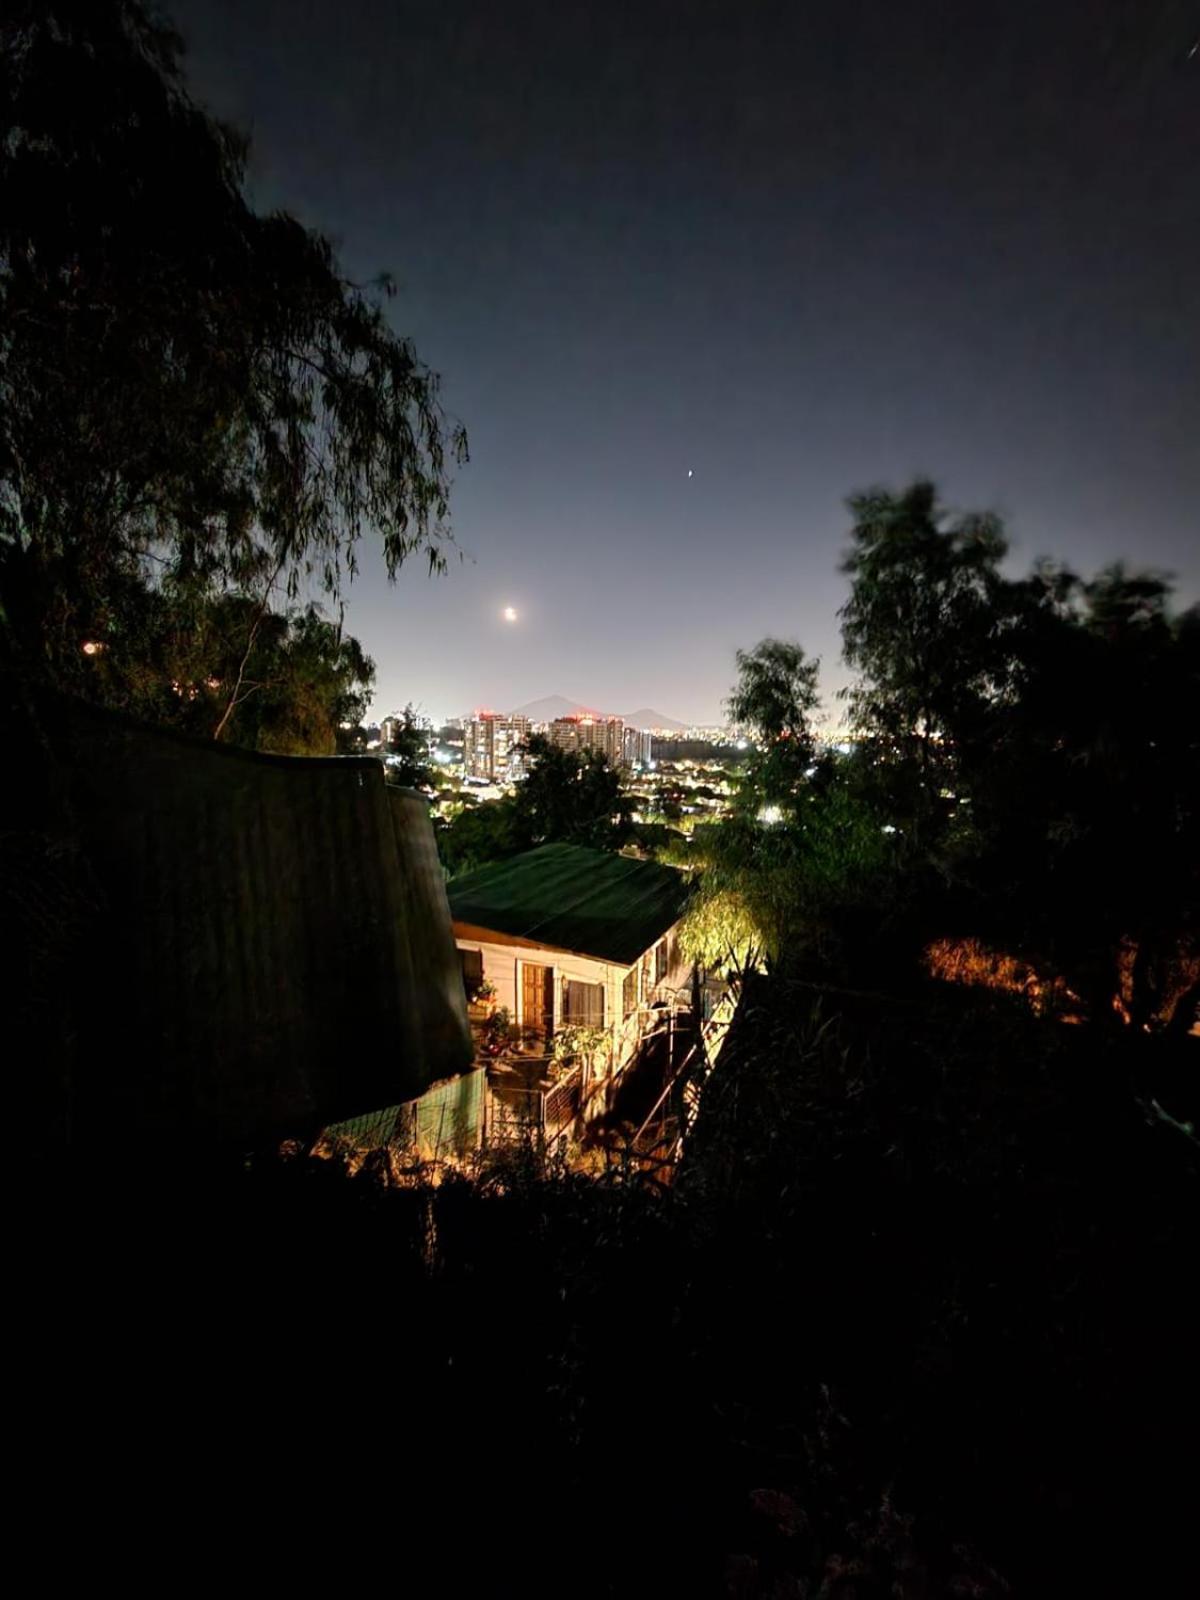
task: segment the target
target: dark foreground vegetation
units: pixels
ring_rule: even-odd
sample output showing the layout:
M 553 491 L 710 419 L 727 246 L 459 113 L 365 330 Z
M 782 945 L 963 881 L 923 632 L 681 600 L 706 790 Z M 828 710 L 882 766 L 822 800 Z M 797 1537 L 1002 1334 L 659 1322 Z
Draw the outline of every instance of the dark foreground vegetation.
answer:
M 42 1399 L 41 1451 L 69 1427 L 91 1544 L 154 1569 L 158 1538 L 220 1572 L 287 1568 L 306 1546 L 305 1571 L 437 1584 L 437 1592 L 901 1596 L 1184 1593 L 1195 1562 L 1189 1529 L 1196 1473 L 1188 1398 L 1195 1380 L 1194 1240 L 1200 1149 L 1186 1128 L 1190 1040 L 1111 1035 L 1040 1021 L 1010 997 L 940 986 L 888 1000 L 830 995 L 779 979 L 751 986 L 673 1190 L 618 1172 L 598 1181 L 546 1166 L 531 1152 L 488 1159 L 477 1172 L 399 1189 L 303 1156 L 218 1178 L 151 1172 L 110 1151 L 126 1193 L 99 1211 L 87 1186 L 30 1302 L 55 1374 Z M 129 1544 L 129 1518 L 147 1531 L 143 1557 Z
M 374 539 L 392 576 L 411 558 L 445 565 L 450 472 L 465 439 L 439 408 L 437 381 L 387 319 L 388 286 L 351 283 L 326 238 L 246 202 L 244 141 L 189 99 L 176 38 L 131 0 L 24 2 L 2 24 L 6 138 L 0 156 L 0 744 L 14 766 L 0 821 L 0 926 L 17 950 L 3 1004 L 14 1077 L 65 1108 L 61 1140 L 37 1112 L 16 1130 L 44 1156 L 22 1191 L 16 1247 L 18 1551 L 69 1586 L 230 1591 L 295 1584 L 461 1594 L 861 1596 L 1180 1594 L 1194 1591 L 1197 1004 L 1200 999 L 1200 620 L 1164 576 L 1114 567 L 1090 578 L 1047 563 L 1015 576 L 995 518 L 947 513 L 929 482 L 853 497 L 842 621 L 854 739 L 837 751 L 816 739 L 817 663 L 786 639 L 741 653 L 730 714 L 753 735 L 731 817 L 694 833 L 684 861 L 698 884 L 685 936 L 697 960 L 747 973 L 743 1003 L 672 1185 L 620 1168 L 596 1177 L 519 1150 L 396 1185 L 300 1152 L 197 1163 L 173 1144 L 80 1137 L 77 1107 L 131 1078 L 150 1091 L 180 1065 L 162 1048 L 132 1062 L 96 1043 L 95 971 L 138 970 L 139 891 L 101 902 L 59 753 L 35 711 L 46 688 L 178 731 L 268 752 L 328 754 L 362 711 L 373 667 L 341 627 L 340 602 L 363 539 Z M 521 795 L 463 821 L 442 840 L 448 871 L 555 838 L 615 848 L 628 837 L 629 806 L 607 765 L 540 749 Z M 244 1000 L 221 1069 L 235 1079 L 264 1033 L 261 1009 Z

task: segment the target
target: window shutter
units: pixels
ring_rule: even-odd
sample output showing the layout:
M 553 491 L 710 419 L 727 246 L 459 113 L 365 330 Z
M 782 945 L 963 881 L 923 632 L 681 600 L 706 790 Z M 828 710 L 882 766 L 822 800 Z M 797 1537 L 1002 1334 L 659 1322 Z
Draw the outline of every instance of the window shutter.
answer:
M 460 948 L 459 953 L 465 992 L 469 1000 L 475 996 L 483 980 L 483 952 Z

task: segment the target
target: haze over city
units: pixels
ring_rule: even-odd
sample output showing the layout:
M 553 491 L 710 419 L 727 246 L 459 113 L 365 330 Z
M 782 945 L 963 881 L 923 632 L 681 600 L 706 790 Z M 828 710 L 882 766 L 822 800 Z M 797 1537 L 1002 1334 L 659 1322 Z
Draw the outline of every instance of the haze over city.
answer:
M 434 582 L 414 563 L 390 589 L 369 549 L 345 614 L 377 664 L 376 713 L 413 701 L 435 718 L 559 693 L 609 711 L 649 705 L 685 722 L 717 722 L 733 676 L 733 652 L 767 634 L 795 637 L 823 658 L 827 716 L 835 716 L 846 493 L 928 472 L 953 506 L 1002 512 L 1014 545 L 1013 570 L 1049 553 L 1089 570 L 1122 556 L 1176 572 L 1183 604 L 1200 593 L 1200 345 L 1196 74 L 1171 29 L 1085 3 L 806 7 L 701 5 L 610 8 L 397 5 L 376 0 L 298 7 L 280 0 L 181 0 L 175 7 L 197 93 L 253 132 L 252 192 L 335 236 L 354 274 L 396 273 L 392 320 L 443 379 L 444 404 L 468 427 L 472 459 L 457 477 L 451 515 L 463 560 Z

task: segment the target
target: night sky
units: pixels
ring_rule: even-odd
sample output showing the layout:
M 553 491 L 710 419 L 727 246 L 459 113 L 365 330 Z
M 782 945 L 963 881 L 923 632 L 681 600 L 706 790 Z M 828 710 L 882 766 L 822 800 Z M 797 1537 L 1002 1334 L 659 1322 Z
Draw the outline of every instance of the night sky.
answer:
M 560 693 L 618 713 L 647 705 L 685 720 L 714 721 L 733 674 L 732 652 L 770 632 L 796 638 L 825 659 L 828 690 L 841 684 L 836 618 L 848 491 L 928 472 L 953 506 L 996 509 L 1007 517 L 1017 565 L 1054 553 L 1087 570 L 1119 556 L 1176 572 L 1185 601 L 1200 595 L 1200 49 L 1200 7 L 1185 0 L 828 0 L 523 4 L 521 0 L 172 0 L 198 95 L 254 134 L 253 196 L 333 235 L 354 275 L 392 269 L 402 288 L 390 314 L 443 379 L 444 403 L 469 429 L 472 459 L 457 478 L 452 519 L 465 560 L 434 581 L 415 563 L 391 589 L 371 558 L 351 591 L 347 622 L 378 662 L 378 714 L 413 700 L 433 716 Z

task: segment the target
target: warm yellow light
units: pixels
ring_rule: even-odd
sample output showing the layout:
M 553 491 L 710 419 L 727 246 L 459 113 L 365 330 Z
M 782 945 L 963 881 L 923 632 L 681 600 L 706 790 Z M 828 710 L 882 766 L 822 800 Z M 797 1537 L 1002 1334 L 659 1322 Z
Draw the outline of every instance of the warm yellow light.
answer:
M 85 655 L 94 656 L 98 654 L 102 651 L 103 647 L 101 643 L 96 641 L 87 641 L 82 644 L 82 650 Z
M 502 614 L 505 621 L 509 623 L 515 623 L 518 619 L 518 614 L 516 609 L 511 605 L 505 607 Z

